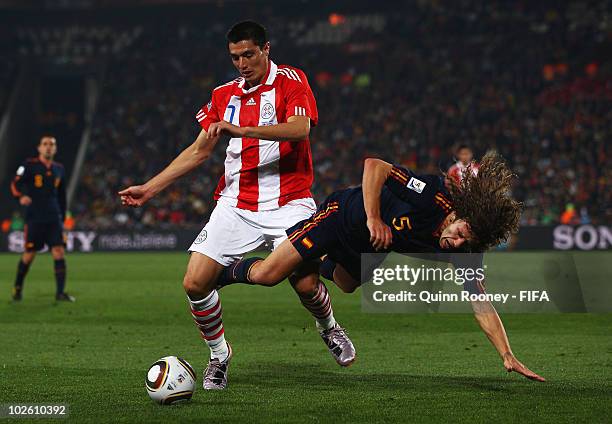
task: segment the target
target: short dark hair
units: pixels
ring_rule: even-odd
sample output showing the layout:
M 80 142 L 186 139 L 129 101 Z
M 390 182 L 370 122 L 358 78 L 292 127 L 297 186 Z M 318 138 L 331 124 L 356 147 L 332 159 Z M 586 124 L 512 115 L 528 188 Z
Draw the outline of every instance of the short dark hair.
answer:
M 455 152 L 457 153 L 461 151 L 462 150 L 467 149 L 471 151 L 473 150 L 466 144 L 461 144 L 456 148 Z
M 48 138 L 56 140 L 56 137 L 53 135 L 46 133 L 43 133 L 39 139 L 39 146 L 42 143 L 43 139 Z
M 477 173 L 472 172 L 470 164 L 460 184 L 452 182 L 450 189 L 457 218 L 466 220 L 469 225 L 474 238 L 467 243 L 467 250 L 474 252 L 483 252 L 509 239 L 510 235 L 517 232 L 522 208 L 522 204 L 513 199 L 511 195 L 512 180 L 517 176 L 510 170 L 501 156 L 494 151 L 488 151 L 481 160 Z
M 253 21 L 246 20 L 235 24 L 227 33 L 227 40 L 232 43 L 237 43 L 246 40 L 252 40 L 254 44 L 263 49 L 268 40 L 267 31 L 262 25 Z

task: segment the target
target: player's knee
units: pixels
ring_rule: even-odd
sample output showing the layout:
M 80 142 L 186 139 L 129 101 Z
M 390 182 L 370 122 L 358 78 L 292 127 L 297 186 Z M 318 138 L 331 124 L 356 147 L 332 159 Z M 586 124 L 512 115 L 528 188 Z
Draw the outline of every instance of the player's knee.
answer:
M 52 247 L 51 250 L 52 256 L 54 259 L 55 260 L 59 260 L 64 259 L 65 252 L 63 247 Z
M 289 281 L 297 292 L 303 295 L 312 295 L 316 293 L 319 279 L 319 269 L 320 261 L 310 261 L 301 264 L 289 277 Z
M 316 294 L 317 290 L 318 278 L 318 274 L 301 275 L 295 273 L 288 277 L 288 278 L 295 291 L 299 294 L 305 296 L 311 296 Z
M 207 284 L 203 284 L 205 283 L 200 281 L 196 280 L 189 272 L 185 274 L 183 281 L 183 287 L 187 295 L 193 298 L 198 297 L 205 296 L 209 294 L 211 290 L 207 290 Z
M 30 265 L 34 260 L 35 256 L 35 252 L 25 252 L 22 256 L 21 260 L 23 260 L 21 261 L 27 265 Z

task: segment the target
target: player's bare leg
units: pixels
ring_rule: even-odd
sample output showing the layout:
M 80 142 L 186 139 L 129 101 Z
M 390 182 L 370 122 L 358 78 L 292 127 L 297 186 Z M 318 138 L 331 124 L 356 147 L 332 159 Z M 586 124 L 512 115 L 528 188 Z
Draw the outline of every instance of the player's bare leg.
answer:
M 339 264 L 335 264 L 333 271 L 333 281 L 339 289 L 346 293 L 352 293 L 360 286 L 360 282 L 356 280 Z
M 192 316 L 203 338 L 210 349 L 210 359 L 203 375 L 203 389 L 214 390 L 227 388 L 227 376 L 229 364 L 232 357 L 232 349 L 225 339 L 222 318 L 222 309 L 218 293 L 216 289 L 216 282 L 224 266 L 202 253 L 192 252 L 183 282 L 183 286 L 188 297 Z
M 303 259 L 299 253 L 288 240 L 285 240 L 264 260 L 255 261 L 248 271 L 247 278 L 251 283 L 261 285 L 272 286 L 278 284 L 290 275 L 303 264 Z
M 23 286 L 25 278 L 28 272 L 29 268 L 34 260 L 36 255 L 36 251 L 26 251 L 21 255 L 20 261 L 18 265 L 15 282 L 13 288 L 12 299 L 17 302 L 22 300 L 23 293 Z
M 74 302 L 75 298 L 67 293 L 65 291 L 66 272 L 65 251 L 63 246 L 55 246 L 51 248 L 51 253 L 54 260 L 54 270 L 56 282 L 56 300 L 61 301 Z

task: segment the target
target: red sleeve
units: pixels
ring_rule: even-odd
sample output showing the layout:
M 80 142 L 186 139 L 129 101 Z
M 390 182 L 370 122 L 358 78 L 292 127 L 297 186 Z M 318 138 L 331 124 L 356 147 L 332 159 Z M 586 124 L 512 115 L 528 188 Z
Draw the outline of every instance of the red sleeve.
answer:
M 210 124 L 220 121 L 218 114 L 218 110 L 215 101 L 214 90 L 211 96 L 211 100 L 198 111 L 196 115 L 196 119 L 204 130 L 208 131 Z
M 287 80 L 288 82 L 285 94 L 286 98 L 286 118 L 293 116 L 307 116 L 310 118 L 312 126 L 316 126 L 318 122 L 318 112 L 315 98 L 309 85 L 306 75 L 300 69 L 291 69 L 292 75 L 297 74 L 297 78 Z

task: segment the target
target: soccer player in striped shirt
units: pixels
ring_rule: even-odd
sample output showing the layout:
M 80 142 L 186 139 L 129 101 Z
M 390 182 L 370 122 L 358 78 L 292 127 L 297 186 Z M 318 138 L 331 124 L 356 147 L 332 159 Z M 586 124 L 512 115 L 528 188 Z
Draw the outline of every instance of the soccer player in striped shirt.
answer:
M 456 150 L 457 162 L 448 168 L 447 177 L 451 179 L 455 184 L 460 185 L 462 179 L 468 167 L 473 174 L 477 174 L 479 166 L 473 159 L 473 153 L 470 147 L 466 145 L 460 145 Z
M 262 245 L 274 250 L 287 238 L 286 229 L 312 215 L 316 209 L 310 190 L 314 178 L 309 138 L 310 128 L 318 122 L 316 101 L 303 71 L 294 67 L 276 64 L 269 59 L 270 47 L 265 29 L 255 22 L 245 21 L 235 25 L 228 33 L 229 54 L 241 76 L 214 89 L 209 103 L 197 112 L 196 117 L 202 129 L 193 144 L 187 148 L 165 169 L 143 185 L 129 187 L 119 193 L 123 205 L 139 207 L 180 177 L 202 164 L 211 154 L 220 137 L 227 134 L 230 138 L 226 151 L 225 170 L 215 191 L 216 206 L 208 222 L 189 249 L 191 255 L 183 283 L 190 305 L 193 318 L 211 352 L 210 360 L 204 374 L 204 389 L 222 389 L 226 387 L 228 366 L 232 355 L 231 346 L 225 341 L 221 304 L 215 286 L 222 269 Z M 335 322 L 328 293 L 323 283 L 319 281 L 317 265 L 307 264 L 289 278 L 304 305 L 314 317 L 322 337 L 336 361 L 343 366 L 349 365 L 355 358 L 354 348 L 345 331 Z
M 517 229 L 521 206 L 509 194 L 512 174 L 498 155 L 492 152 L 483 157 L 479 172 L 475 174 L 468 168 L 460 186 L 452 185 L 449 193 L 444 183 L 444 177 L 433 175 L 418 175 L 408 170 L 377 159 L 367 159 L 364 166 L 362 186 L 332 193 L 320 207 L 318 213 L 287 230 L 288 239 L 266 259 L 258 258 L 243 259 L 225 269 L 219 281 L 220 286 L 236 283 L 257 284 L 271 286 L 281 281 L 302 262 L 327 255 L 321 266 L 322 275 L 333 281 L 345 292 L 353 292 L 362 282 L 361 269 L 374 270 L 384 259 L 384 255 L 377 255 L 378 263 L 361 264 L 361 254 L 394 251 L 407 254 L 431 252 L 437 254 L 436 259 L 451 262 L 456 268 L 473 269 L 482 268 L 482 253 L 467 255 L 462 252 L 482 252 L 498 244 Z M 473 301 L 472 306 L 478 323 L 498 352 L 508 372 L 515 371 L 532 380 L 545 381 L 542 377 L 528 369 L 513 354 L 503 325 L 493 305 L 487 301 Z M 466 276 L 464 290 L 472 294 L 484 293 L 483 282 Z

